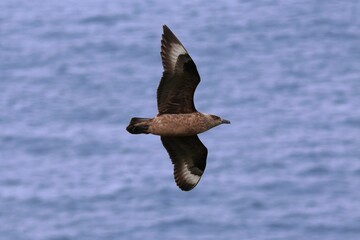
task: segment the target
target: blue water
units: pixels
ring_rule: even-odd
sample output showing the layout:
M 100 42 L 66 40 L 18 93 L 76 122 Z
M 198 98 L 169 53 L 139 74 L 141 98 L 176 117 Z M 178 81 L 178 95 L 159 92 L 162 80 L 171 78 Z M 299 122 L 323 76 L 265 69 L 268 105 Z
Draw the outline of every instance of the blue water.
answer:
M 337 0 L 211 1 L 126 1 L 78 0 L 49 1 L 1 0 L 0 8 L 0 240 L 67 239 L 85 240 L 94 239 L 193 239 L 301 240 L 305 239 L 358 240 L 360 236 L 360 3 L 356 0 L 342 1 Z M 181 192 L 173 181 L 171 161 L 157 136 L 131 135 L 124 130 L 131 116 L 150 117 L 156 115 L 156 90 L 162 71 L 159 52 L 162 24 L 167 24 L 181 40 L 195 61 L 202 79 L 195 96 L 196 106 L 200 111 L 215 114 L 231 120 L 232 124 L 218 127 L 199 136 L 209 150 L 207 169 L 199 185 L 191 192 Z

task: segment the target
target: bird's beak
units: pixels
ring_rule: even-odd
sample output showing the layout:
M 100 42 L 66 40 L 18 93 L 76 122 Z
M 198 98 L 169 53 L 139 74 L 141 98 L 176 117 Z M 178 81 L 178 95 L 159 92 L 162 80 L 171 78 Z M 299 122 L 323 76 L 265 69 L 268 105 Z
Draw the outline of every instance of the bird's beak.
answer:
M 230 121 L 225 119 L 222 119 L 222 124 L 230 124 Z

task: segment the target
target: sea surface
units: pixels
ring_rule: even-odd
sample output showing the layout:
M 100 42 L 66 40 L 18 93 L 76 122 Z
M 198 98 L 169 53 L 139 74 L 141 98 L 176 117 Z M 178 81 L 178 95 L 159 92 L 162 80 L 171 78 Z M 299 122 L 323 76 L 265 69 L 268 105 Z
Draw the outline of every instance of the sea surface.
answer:
M 55 1 L 1 0 L 0 5 L 0 240 L 110 240 L 114 239 L 277 240 L 360 240 L 360 2 L 356 0 L 336 0 L 186 1 L 139 1 L 69 0 Z M 202 79 L 195 96 L 197 110 L 230 119 L 232 125 L 221 125 L 199 136 L 209 151 L 206 171 L 197 187 L 188 193 L 180 191 L 174 182 L 172 164 L 157 135 L 130 135 L 125 129 L 131 117 L 151 117 L 156 115 L 156 89 L 162 74 L 160 55 L 160 42 L 163 24 L 167 24 L 183 43 L 196 63 Z

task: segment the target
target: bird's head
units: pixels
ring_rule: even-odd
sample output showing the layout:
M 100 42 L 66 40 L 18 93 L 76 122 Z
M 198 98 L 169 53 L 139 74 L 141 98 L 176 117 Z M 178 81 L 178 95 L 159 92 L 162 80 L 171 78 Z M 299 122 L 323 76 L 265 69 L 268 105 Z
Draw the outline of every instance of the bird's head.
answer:
M 215 126 L 222 124 L 230 124 L 230 121 L 225 119 L 222 119 L 221 117 L 214 115 L 210 115 L 208 116 L 212 119 L 211 120 Z

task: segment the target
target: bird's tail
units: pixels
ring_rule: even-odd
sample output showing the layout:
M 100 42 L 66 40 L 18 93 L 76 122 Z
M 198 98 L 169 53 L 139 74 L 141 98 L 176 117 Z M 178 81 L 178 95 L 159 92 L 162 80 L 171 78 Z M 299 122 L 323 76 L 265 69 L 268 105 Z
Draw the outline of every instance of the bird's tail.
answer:
M 140 133 L 148 134 L 149 132 L 148 130 L 151 123 L 152 118 L 139 118 L 136 117 L 132 118 L 129 124 L 126 129 L 129 133 L 134 134 L 142 134 Z

